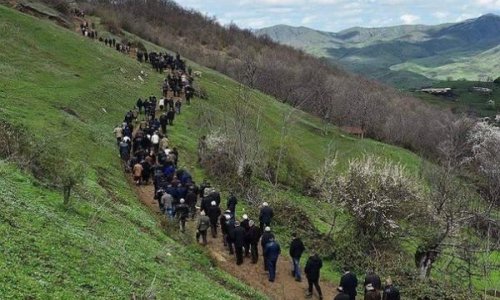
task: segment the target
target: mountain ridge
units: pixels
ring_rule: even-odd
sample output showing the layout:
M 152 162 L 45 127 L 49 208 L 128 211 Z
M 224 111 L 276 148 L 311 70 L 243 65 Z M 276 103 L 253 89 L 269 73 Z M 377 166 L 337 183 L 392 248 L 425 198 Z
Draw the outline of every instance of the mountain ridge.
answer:
M 296 27 L 285 25 L 278 25 L 257 30 L 255 34 L 259 36 L 266 35 L 277 42 L 301 49 L 316 56 L 325 57 L 342 66 L 347 70 L 363 74 L 388 83 L 397 85 L 392 79 L 396 77 L 394 71 L 408 71 L 413 74 L 415 79 L 419 76 L 423 76 L 429 80 L 442 79 L 442 74 L 434 76 L 434 72 L 428 68 L 452 65 L 445 69 L 451 71 L 449 76 L 471 80 L 477 78 L 477 72 L 496 78 L 495 68 L 485 61 L 483 53 L 500 45 L 500 16 L 492 13 L 457 23 L 447 23 L 435 25 L 404 25 L 384 27 L 353 27 L 337 32 L 330 32 L 315 30 L 304 26 Z M 461 61 L 480 62 L 472 66 L 470 73 L 459 72 L 452 67 Z M 425 72 L 419 68 L 401 69 L 401 64 L 421 65 L 426 68 Z M 420 80 L 416 80 L 417 85 L 424 82 Z M 419 87 L 412 83 L 413 87 Z
M 254 30 L 257 35 L 262 35 L 266 33 L 270 30 L 282 29 L 293 30 L 299 29 L 303 30 L 312 31 L 323 34 L 333 36 L 340 36 L 353 31 L 358 30 L 364 30 L 379 31 L 397 29 L 405 28 L 406 29 L 436 29 L 442 27 L 450 27 L 461 24 L 468 24 L 477 21 L 491 20 L 495 20 L 500 21 L 500 15 L 492 13 L 487 13 L 476 18 L 466 19 L 466 20 L 454 23 L 450 22 L 433 25 L 421 24 L 406 24 L 389 26 L 375 27 L 370 27 L 356 26 L 348 28 L 338 31 L 330 31 L 315 29 L 310 27 L 304 26 L 295 26 L 284 24 L 278 24 Z

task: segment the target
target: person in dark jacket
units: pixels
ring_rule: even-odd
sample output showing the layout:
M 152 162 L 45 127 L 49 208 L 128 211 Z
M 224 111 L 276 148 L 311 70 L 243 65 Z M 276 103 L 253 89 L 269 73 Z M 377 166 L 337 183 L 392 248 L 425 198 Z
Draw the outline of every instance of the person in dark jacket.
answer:
M 265 271 L 268 271 L 268 263 L 267 258 L 265 252 L 266 244 L 272 239 L 274 239 L 274 235 L 271 231 L 271 228 L 268 226 L 264 228 L 264 233 L 262 234 L 261 245 L 263 254 L 264 268 Z
M 202 198 L 200 206 L 200 210 L 205 211 L 208 215 L 208 210 L 210 207 L 212 202 L 210 197 L 207 196 Z
M 192 218 L 193 220 L 196 213 L 196 211 L 197 196 L 196 194 L 193 186 L 191 186 L 188 190 L 188 192 L 185 199 L 190 211 L 191 220 Z
M 211 230 L 212 238 L 216 238 L 217 236 L 217 232 L 218 218 L 220 217 L 221 213 L 220 207 L 217 206 L 215 201 L 212 201 L 207 213 L 208 216 L 210 220 L 210 226 Z
M 367 276 L 366 274 L 364 282 L 365 290 L 365 295 L 367 291 L 366 287 L 369 283 L 370 284 L 374 287 L 373 288 L 379 291 L 382 290 L 382 286 L 380 277 L 372 270 L 370 270 L 367 272 Z
M 259 220 L 261 229 L 265 229 L 265 227 L 269 227 L 271 223 L 272 219 L 274 215 L 272 208 L 270 207 L 269 206 L 267 202 L 264 202 L 260 211 Z
M 319 299 L 323 299 L 322 292 L 319 284 L 320 272 L 321 267 L 322 268 L 323 264 L 321 259 L 316 252 L 311 256 L 310 256 L 306 264 L 304 271 L 306 275 L 308 282 L 308 292 L 307 296 L 312 298 L 313 290 L 313 286 L 315 287 L 319 295 Z
M 276 270 L 276 266 L 278 258 L 281 253 L 281 249 L 279 244 L 275 241 L 274 237 L 269 240 L 265 247 L 265 251 L 264 252 L 267 259 L 269 275 L 269 279 L 267 279 L 271 282 L 275 282 Z
M 187 195 L 188 190 L 187 187 L 182 184 L 179 183 L 177 186 L 177 194 L 179 198 L 183 198 L 185 199 Z
M 247 233 L 248 233 L 249 228 L 250 228 L 248 216 L 249 215 L 245 214 L 242 216 L 242 220 L 239 225 L 245 229 L 245 241 L 244 245 L 245 253 L 245 257 L 249 257 L 250 255 L 250 241 Z
M 236 206 L 238 202 L 236 196 L 231 192 L 229 197 L 227 201 L 227 209 L 230 210 L 232 215 L 235 216 L 235 212 Z
M 346 293 L 345 292 L 342 286 L 338 286 L 340 287 L 337 287 L 338 294 L 335 296 L 334 300 L 350 300 L 350 296 Z
M 166 113 L 163 113 L 160 117 L 159 119 L 161 130 L 164 135 L 167 134 L 167 126 L 169 121 Z
M 136 105 L 138 109 L 140 114 L 142 113 L 143 103 L 142 99 L 140 98 L 139 97 L 136 103 Z
M 120 156 L 125 166 L 128 161 L 129 161 L 130 157 L 130 148 L 129 144 L 122 139 L 122 140 L 119 144 L 119 150 Z
M 176 207 L 175 213 L 178 219 L 180 224 L 180 228 L 181 232 L 184 232 L 185 231 L 185 227 L 186 219 L 188 218 L 189 214 L 189 208 L 185 203 L 185 198 L 184 200 L 183 198 L 179 200 L 179 204 Z
M 173 126 L 173 122 L 175 117 L 175 111 L 172 107 L 167 113 L 167 115 L 168 125 Z
M 249 228 L 247 232 L 247 238 L 250 244 L 251 258 L 251 262 L 255 265 L 258 261 L 258 243 L 261 236 L 261 230 L 256 225 L 255 227 L 255 223 L 252 219 L 249 222 Z
M 351 300 L 355 300 L 355 298 L 357 294 L 356 288 L 358 284 L 358 282 L 357 278 L 355 274 L 349 271 L 349 267 L 344 267 L 344 273 L 341 278 L 339 286 L 343 287 L 345 293 L 349 295 L 350 299 Z
M 226 218 L 230 218 L 230 216 L 226 214 L 222 214 L 219 219 L 219 222 L 221 226 L 222 239 L 224 246 L 227 246 L 227 233 L 225 223 L 226 225 Z
M 182 104 L 180 100 L 181 99 L 177 99 L 177 101 L 175 103 L 175 108 L 176 114 L 180 114 L 181 112 L 181 108 Z
M 247 214 L 244 214 L 242 217 L 241 225 L 247 232 L 250 226 L 249 223 L 250 219 L 249 221 L 248 216 Z
M 296 233 L 292 234 L 293 239 L 290 245 L 289 253 L 292 260 L 293 265 L 292 276 L 294 276 L 296 281 L 300 282 L 301 280 L 300 267 L 300 260 L 301 256 L 305 249 L 304 245 L 300 238 L 298 237 Z
M 209 194 L 209 196 L 211 200 L 216 202 L 219 207 L 221 203 L 221 198 L 220 194 L 215 188 L 211 188 Z M 231 212 L 230 212 L 233 219 L 234 220 L 235 215 Z
M 233 240 L 234 240 L 235 251 L 236 257 L 236 264 L 240 266 L 243 262 L 243 249 L 245 245 L 245 239 L 246 233 L 245 229 L 241 226 L 239 222 L 235 222 L 234 236 Z
M 400 300 L 400 295 L 399 291 L 395 286 L 394 288 L 392 280 L 391 278 L 387 278 L 385 282 L 386 284 L 383 291 L 383 295 L 382 299 L 385 300 Z
M 225 220 L 226 234 L 226 241 L 230 255 L 233 255 L 234 253 L 234 236 L 235 224 L 234 220 L 232 220 L 230 215 L 229 214 L 225 214 L 226 222 Z
M 142 161 L 141 164 L 143 168 L 142 177 L 142 181 L 144 185 L 148 185 L 151 173 L 151 165 L 146 159 Z
M 376 290 L 374 286 L 370 283 L 369 284 L 365 286 L 365 291 L 364 300 L 380 300 L 382 299 L 380 291 Z

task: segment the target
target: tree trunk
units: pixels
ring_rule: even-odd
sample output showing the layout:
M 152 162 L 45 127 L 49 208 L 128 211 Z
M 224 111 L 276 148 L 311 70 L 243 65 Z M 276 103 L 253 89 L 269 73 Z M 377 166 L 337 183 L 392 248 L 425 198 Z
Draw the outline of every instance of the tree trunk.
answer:
M 430 258 L 428 252 L 427 254 L 423 256 L 420 260 L 419 267 L 419 275 L 420 279 L 424 279 L 428 277 L 430 274 L 431 269 L 432 265 L 432 261 Z
M 63 189 L 63 197 L 64 205 L 68 205 L 70 200 L 71 188 L 70 186 L 64 186 Z

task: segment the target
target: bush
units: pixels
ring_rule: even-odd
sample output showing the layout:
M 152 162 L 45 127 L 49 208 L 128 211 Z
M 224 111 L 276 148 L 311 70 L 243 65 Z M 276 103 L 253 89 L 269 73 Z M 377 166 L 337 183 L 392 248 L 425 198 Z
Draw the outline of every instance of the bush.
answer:
M 327 163 L 323 169 L 318 173 L 315 180 L 324 200 L 335 206 L 341 206 L 352 218 L 356 228 L 358 236 L 365 236 L 373 243 L 379 243 L 399 235 L 401 231 L 401 223 L 405 222 L 419 210 L 417 206 L 423 203 L 416 180 L 407 176 L 403 167 L 398 164 L 382 161 L 370 155 L 364 158 L 351 161 L 346 174 L 342 174 L 337 171 L 335 159 Z
M 107 14 L 102 17 L 102 18 L 101 22 L 110 33 L 115 34 L 120 34 L 121 30 L 121 23 L 119 19 L 119 18 L 112 14 Z
M 34 138 L 24 127 L 15 126 L 4 121 L 0 121 L 0 158 L 7 159 L 15 163 L 20 167 L 32 173 L 35 178 L 53 187 L 61 188 L 63 192 L 64 203 L 68 205 L 71 191 L 75 186 L 82 181 L 85 173 L 84 166 L 80 163 L 75 163 L 59 156 L 60 150 L 55 146 L 52 140 L 46 140 L 40 143 L 36 143 Z
M 199 98 L 206 100 L 210 99 L 209 98 L 208 92 L 204 87 L 200 85 L 197 89 L 195 89 L 194 95 Z
M 493 83 L 500 84 L 500 77 L 499 77 L 495 79 L 494 81 L 495 82 Z
M 218 131 L 214 131 L 204 138 L 200 140 L 198 147 L 199 159 L 200 163 L 209 174 L 218 178 L 228 179 L 229 178 L 236 178 L 236 170 L 230 158 L 230 156 L 227 137 Z

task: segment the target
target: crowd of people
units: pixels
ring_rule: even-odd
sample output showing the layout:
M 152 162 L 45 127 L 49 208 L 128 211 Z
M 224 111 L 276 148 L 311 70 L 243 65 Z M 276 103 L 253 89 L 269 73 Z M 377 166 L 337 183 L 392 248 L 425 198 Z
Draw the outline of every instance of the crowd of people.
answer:
M 158 201 L 159 210 L 169 221 L 177 223 L 181 232 L 186 232 L 186 222 L 192 220 L 195 224 L 197 242 L 207 246 L 209 234 L 215 242 L 218 238 L 230 255 L 234 255 L 236 265 L 242 265 L 247 258 L 253 264 L 259 263 L 259 249 L 262 255 L 263 267 L 267 274 L 269 282 L 275 282 L 277 261 L 282 254 L 281 247 L 272 230 L 274 211 L 267 201 L 262 203 L 257 222 L 246 214 L 238 218 L 235 211 L 239 201 L 232 191 L 222 209 L 221 193 L 206 180 L 198 185 L 188 171 L 179 167 L 179 153 L 175 147 L 171 147 L 168 137 L 169 126 L 173 126 L 173 121 L 176 114 L 180 114 L 183 100 L 190 104 L 190 92 L 193 80 L 190 69 L 186 72 L 186 65 L 181 59 L 179 54 L 174 57 L 167 54 L 158 54 L 150 52 L 147 59 L 156 71 L 168 73 L 162 87 L 162 98 L 158 99 L 154 96 L 137 100 L 133 109 L 126 112 L 122 123 L 114 129 L 120 156 L 126 170 L 132 174 L 133 180 L 137 185 L 147 185 L 152 183 L 154 187 L 154 199 Z M 388 277 L 383 288 L 379 275 L 369 271 L 364 282 L 364 300 L 400 300 L 399 292 Z M 324 299 L 320 284 L 320 273 L 324 263 L 314 249 L 310 249 L 311 255 L 307 260 L 303 270 L 308 284 L 306 297 L 312 297 L 314 288 L 320 299 Z M 358 280 L 355 274 L 346 267 L 337 290 L 334 300 L 355 300 L 357 294 Z M 291 274 L 298 283 L 302 281 L 300 261 L 306 248 L 298 234 L 293 233 L 293 238 L 289 246 L 289 255 L 292 261 Z
M 129 54 L 133 48 L 131 42 L 119 42 L 113 37 L 103 37 L 98 35 L 98 31 L 94 29 L 94 24 L 87 21 L 82 21 L 80 24 L 80 31 L 82 35 L 87 37 L 93 40 L 97 40 L 112 48 L 114 48 L 118 51 L 125 54 Z M 79 12 L 74 14 L 77 15 L 83 13 Z

